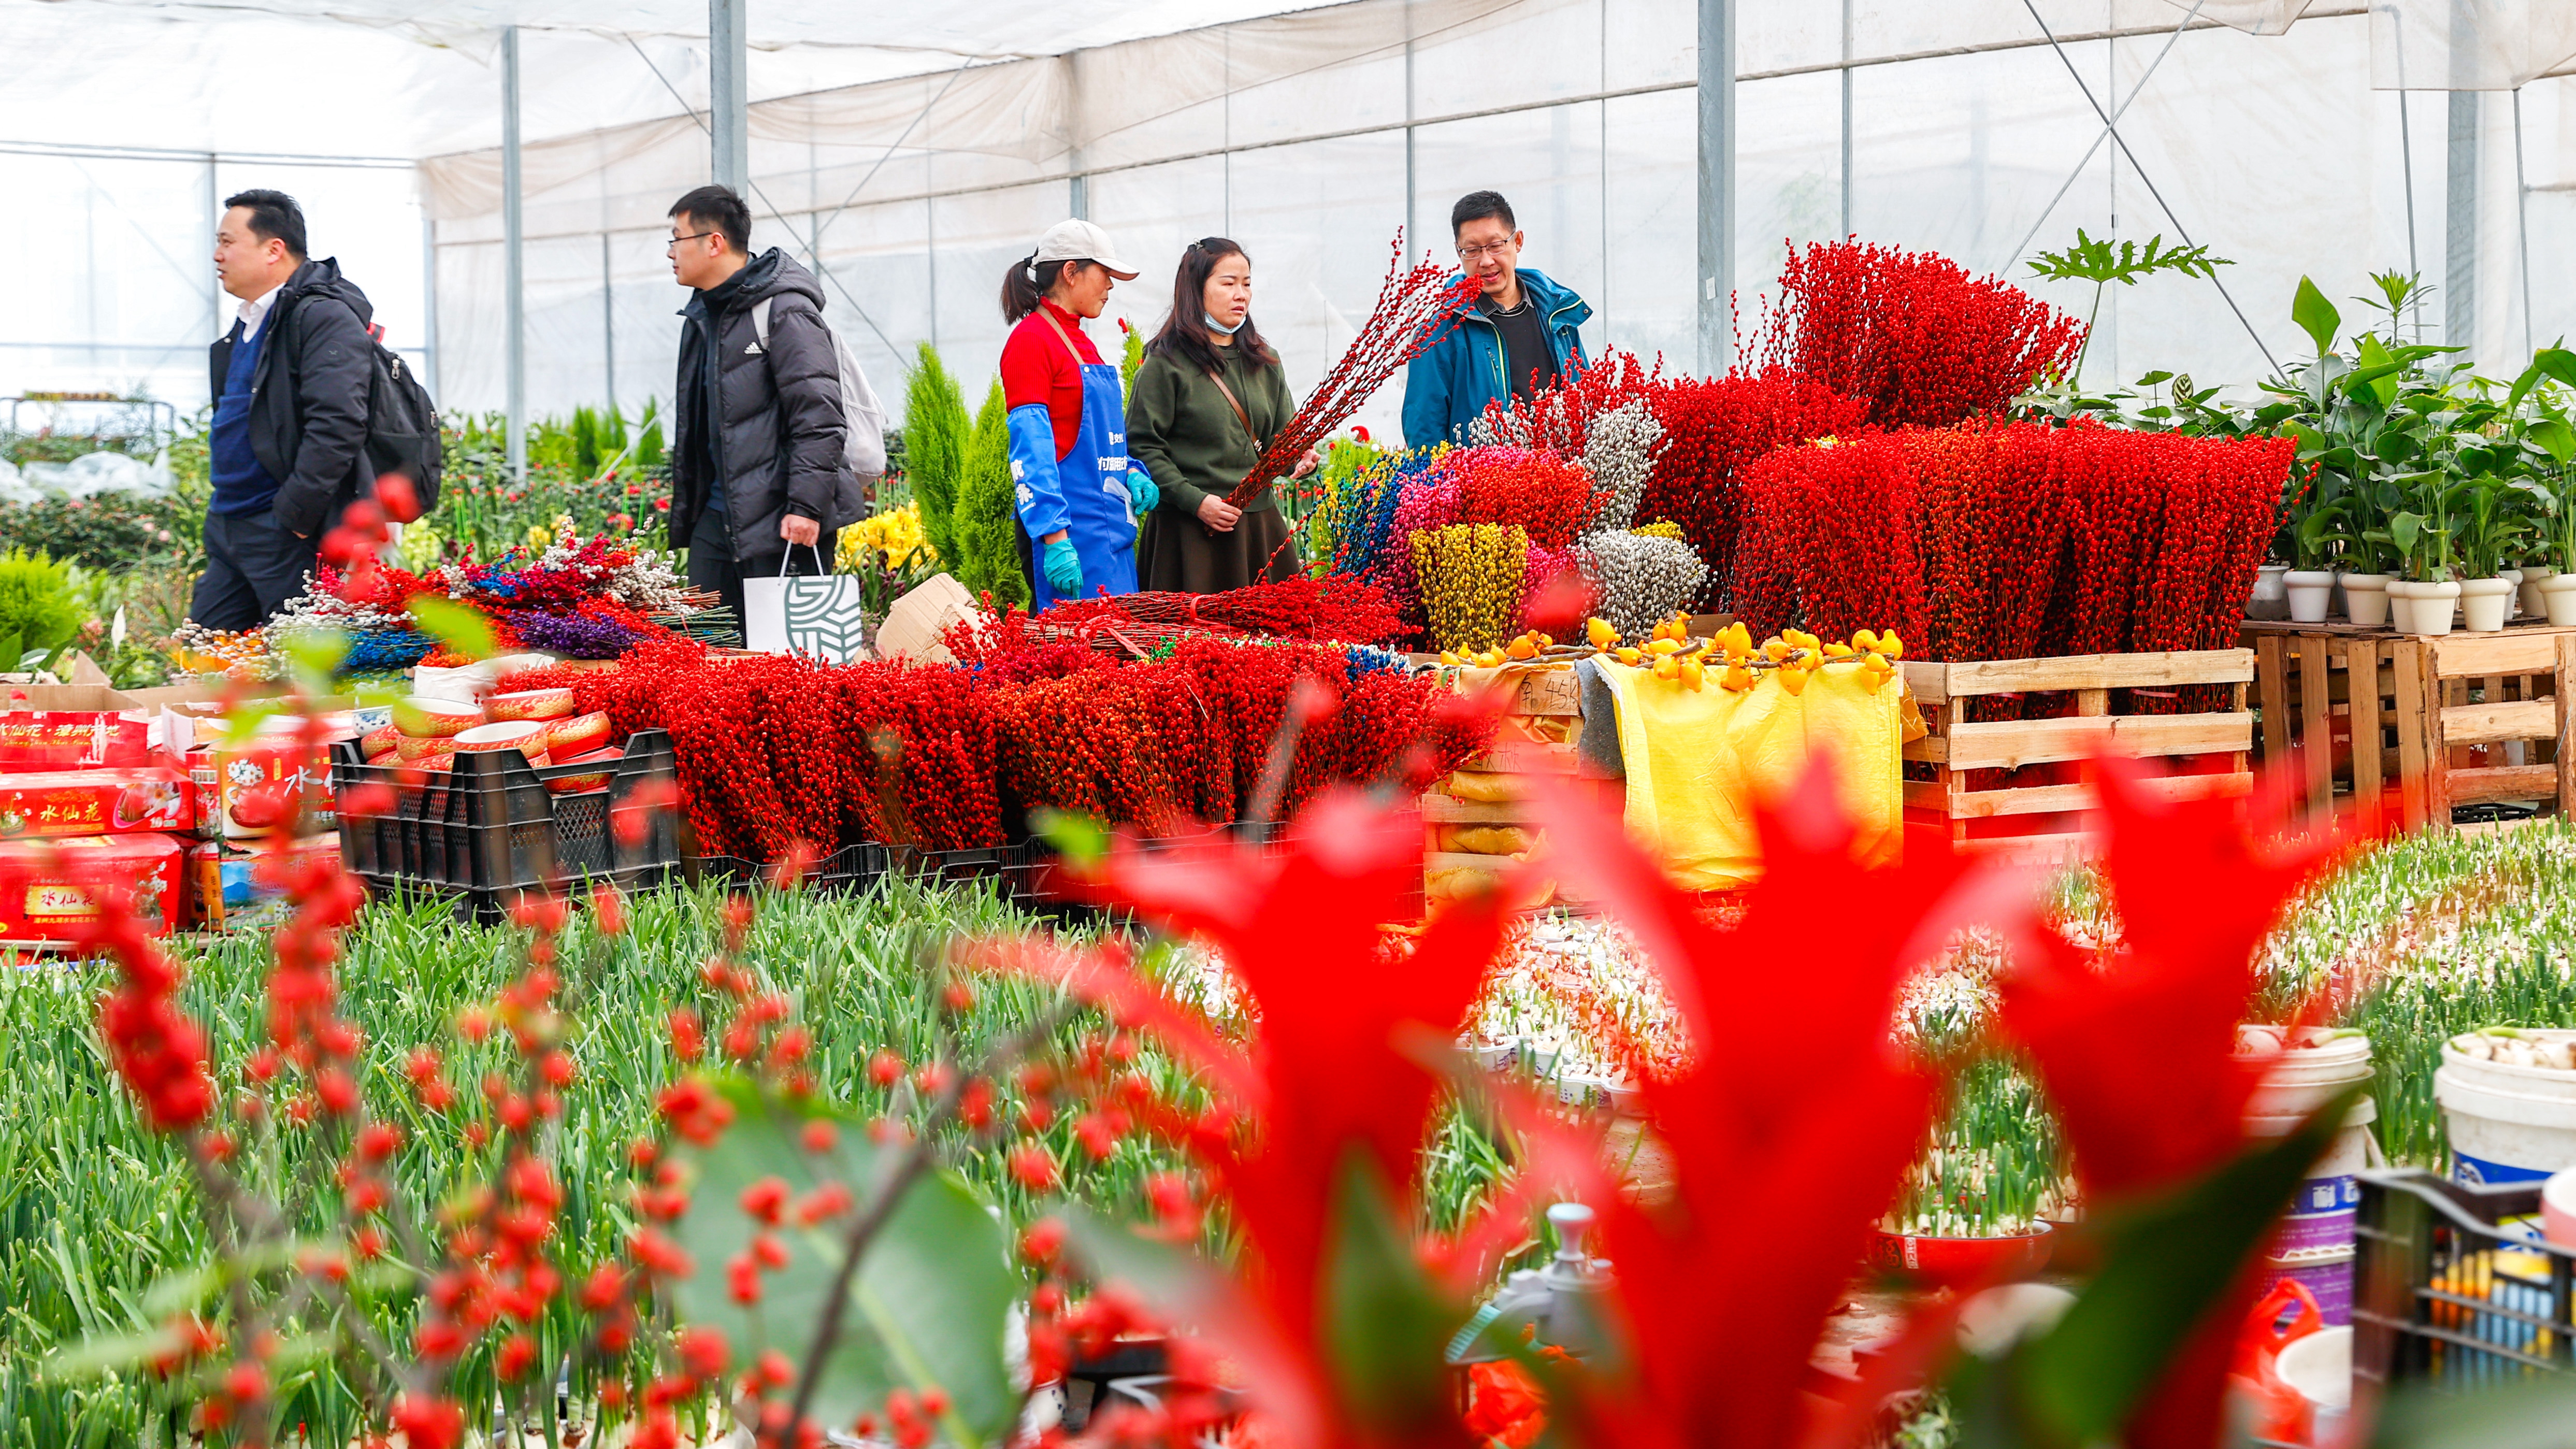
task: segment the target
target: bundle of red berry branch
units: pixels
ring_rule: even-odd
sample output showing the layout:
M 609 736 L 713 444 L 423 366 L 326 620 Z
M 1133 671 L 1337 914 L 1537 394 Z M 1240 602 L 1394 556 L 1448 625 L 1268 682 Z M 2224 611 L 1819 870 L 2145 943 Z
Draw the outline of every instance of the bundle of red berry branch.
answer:
M 1344 354 L 1226 498 L 1233 507 L 1248 507 L 1276 480 L 1286 474 L 1306 452 L 1329 437 L 1408 362 L 1434 344 L 1456 321 L 1459 310 L 1474 298 L 1480 285 L 1472 275 L 1449 276 L 1442 266 L 1426 261 L 1408 270 L 1403 267 L 1403 235 L 1400 227 L 1393 246 L 1390 268 L 1372 312 Z
M 1064 603 L 1049 609 L 1043 624 L 1073 627 L 1096 621 L 1201 628 L 1220 633 L 1236 632 L 1280 638 L 1359 643 L 1379 642 L 1404 631 L 1404 623 L 1385 592 L 1353 577 L 1331 576 L 1320 579 L 1303 576 L 1206 595 L 1172 591 L 1147 591 Z
M 1871 403 L 1870 422 L 1884 426 L 1945 426 L 2004 409 L 2019 392 L 2066 369 L 2082 343 L 2084 326 L 1997 278 L 1976 278 L 1942 256 L 1847 241 L 1811 244 L 1803 253 L 1793 252 L 1780 278 L 1780 297 L 1752 352 L 1765 370 L 1782 367 Z

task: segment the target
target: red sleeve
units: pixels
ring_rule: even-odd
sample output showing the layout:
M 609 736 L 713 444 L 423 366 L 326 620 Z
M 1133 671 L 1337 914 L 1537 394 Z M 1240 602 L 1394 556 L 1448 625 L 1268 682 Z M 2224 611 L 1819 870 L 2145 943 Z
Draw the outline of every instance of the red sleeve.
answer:
M 1040 314 L 1032 314 L 1014 327 L 1001 352 L 998 367 L 1008 409 L 1039 401 L 1048 406 L 1059 459 L 1068 456 L 1078 436 L 1081 422 L 1083 391 L 1081 367 Z M 1087 335 L 1075 326 L 1065 329 L 1094 362 L 1100 360 Z

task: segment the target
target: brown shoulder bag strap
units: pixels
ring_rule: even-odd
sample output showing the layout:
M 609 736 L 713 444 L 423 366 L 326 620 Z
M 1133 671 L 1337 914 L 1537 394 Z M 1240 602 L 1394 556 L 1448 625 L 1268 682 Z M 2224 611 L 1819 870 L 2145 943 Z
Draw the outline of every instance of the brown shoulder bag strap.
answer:
M 1262 449 L 1262 441 L 1251 427 L 1245 408 L 1221 376 L 1219 369 L 1209 368 L 1206 374 L 1223 395 L 1254 445 L 1256 452 Z

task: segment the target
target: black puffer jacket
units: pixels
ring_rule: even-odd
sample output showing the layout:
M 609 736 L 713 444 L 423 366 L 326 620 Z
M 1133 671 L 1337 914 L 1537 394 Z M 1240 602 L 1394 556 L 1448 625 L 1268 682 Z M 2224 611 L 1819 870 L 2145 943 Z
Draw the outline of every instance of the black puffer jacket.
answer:
M 341 276 L 336 258 L 304 261 L 283 286 L 263 326 L 267 337 L 259 355 L 247 424 L 254 455 L 280 485 L 273 504 L 278 521 L 291 532 L 310 538 L 330 526 L 375 476 L 365 456 L 372 369 L 371 305 L 361 290 Z M 229 334 L 212 345 L 210 358 L 212 396 L 222 396 L 232 348 Z
M 761 557 L 783 551 L 778 522 L 787 514 L 827 519 L 842 470 L 845 428 L 839 371 L 833 341 L 819 314 L 824 296 L 815 276 L 774 247 L 716 288 L 695 294 L 680 314 L 686 319 L 679 355 L 671 457 L 673 500 L 669 517 L 672 546 L 687 547 L 717 477 L 722 481 L 735 558 Z M 712 362 L 716 418 L 702 416 L 702 386 L 692 384 Z M 752 309 L 762 298 L 771 300 L 766 348 L 758 338 Z

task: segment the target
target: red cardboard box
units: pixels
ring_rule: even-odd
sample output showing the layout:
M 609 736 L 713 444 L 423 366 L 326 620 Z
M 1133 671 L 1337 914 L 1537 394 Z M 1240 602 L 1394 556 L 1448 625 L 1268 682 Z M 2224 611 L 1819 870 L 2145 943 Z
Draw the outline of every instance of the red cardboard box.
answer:
M 144 713 L 39 710 L 0 712 L 0 771 L 70 770 L 106 767 L 139 767 L 148 763 L 152 719 Z
M 0 840 L 189 830 L 193 821 L 190 784 L 186 773 L 170 767 L 105 768 L 0 774 Z
M 66 940 L 75 928 L 97 915 L 88 884 L 101 876 L 133 887 L 133 907 L 152 935 L 166 935 L 175 927 L 181 907 L 181 842 L 166 835 L 128 834 L 37 841 L 29 840 L 0 841 L 0 938 L 18 941 Z
M 328 746 L 308 754 L 300 741 L 274 736 L 229 747 L 210 745 L 191 752 L 188 759 L 197 799 L 197 833 L 204 838 L 243 839 L 263 837 L 292 822 L 295 799 L 301 795 L 308 828 L 331 829 L 335 823 Z

